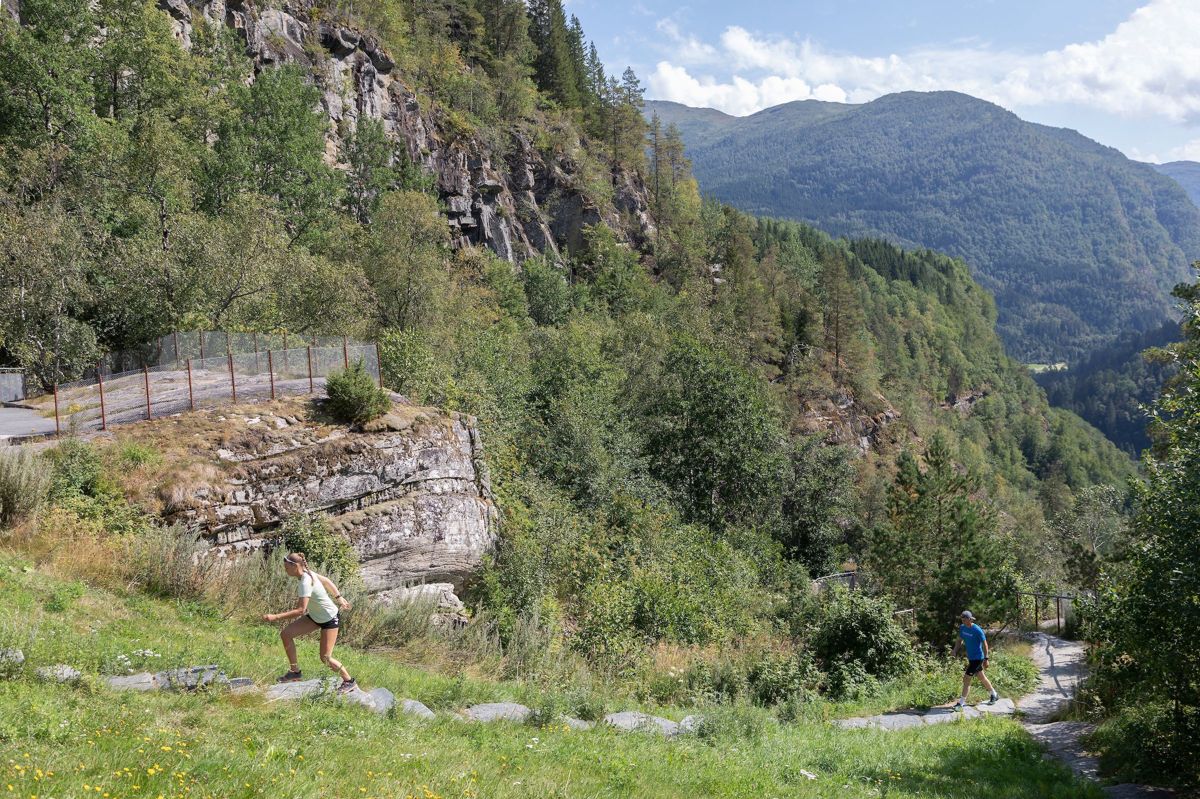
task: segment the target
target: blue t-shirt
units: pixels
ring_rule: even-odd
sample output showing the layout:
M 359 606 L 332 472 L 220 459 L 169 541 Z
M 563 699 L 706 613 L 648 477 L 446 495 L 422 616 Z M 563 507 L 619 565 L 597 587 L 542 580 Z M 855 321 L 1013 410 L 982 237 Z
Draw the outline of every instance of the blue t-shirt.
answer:
M 972 623 L 971 625 L 960 625 L 959 632 L 961 638 L 965 645 L 967 656 L 969 660 L 983 660 L 985 656 L 984 651 L 984 643 L 986 639 L 984 631 L 976 624 Z

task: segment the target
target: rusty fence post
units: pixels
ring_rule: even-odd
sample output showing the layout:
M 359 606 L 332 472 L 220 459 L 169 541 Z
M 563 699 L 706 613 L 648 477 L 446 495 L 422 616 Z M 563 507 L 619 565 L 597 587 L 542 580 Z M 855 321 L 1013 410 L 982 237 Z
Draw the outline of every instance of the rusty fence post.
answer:
M 287 373 L 289 365 L 288 344 L 286 331 L 283 334 L 283 371 Z
M 101 430 L 107 430 L 106 411 L 105 407 L 104 386 L 102 373 L 98 365 L 97 372 L 97 376 L 99 389 L 99 393 L 101 417 Z
M 309 392 L 310 394 L 314 393 L 314 385 L 312 363 L 312 346 L 308 346 L 306 350 L 307 356 L 307 366 L 309 386 Z
M 1062 598 L 1059 594 L 1056 598 L 1056 632 L 1061 635 L 1062 619 Z
M 148 368 L 144 366 L 143 369 L 145 392 L 146 408 L 146 417 L 148 421 L 152 418 L 151 401 L 148 371 Z
M 176 331 L 172 331 L 172 336 L 174 351 L 174 359 L 177 363 L 179 359 L 178 332 Z
M 376 363 L 379 386 L 382 390 L 383 386 L 382 363 L 379 345 L 377 341 L 374 345 L 376 359 Z
M 195 407 L 193 388 L 192 365 L 192 361 L 189 357 L 186 363 L 188 384 L 189 406 L 189 410 L 194 411 Z
M 204 336 L 204 332 L 202 329 L 199 333 L 199 356 L 202 361 L 205 357 Z
M 231 381 L 231 401 L 236 403 L 237 399 L 236 390 L 236 380 L 234 370 L 234 362 L 233 355 L 230 351 L 227 355 L 229 370 Z
M 257 332 L 253 332 L 253 344 L 255 352 L 255 371 L 256 373 L 261 371 L 259 355 L 259 349 L 257 337 Z
M 273 369 L 273 360 L 272 351 L 268 349 L 267 353 L 268 355 L 268 368 L 270 387 L 270 397 L 273 401 L 276 397 Z
M 343 336 L 343 348 L 344 364 L 344 368 L 349 369 L 348 346 L 348 342 L 347 337 Z
M 61 428 L 59 411 L 59 407 L 58 384 L 54 382 L 53 389 L 54 406 L 56 429 L 56 437 L 61 435 Z

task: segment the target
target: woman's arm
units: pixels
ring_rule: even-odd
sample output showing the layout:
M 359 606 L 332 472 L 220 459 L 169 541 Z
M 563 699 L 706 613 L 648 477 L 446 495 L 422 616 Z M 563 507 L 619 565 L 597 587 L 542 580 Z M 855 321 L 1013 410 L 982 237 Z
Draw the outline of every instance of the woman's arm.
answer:
M 262 618 L 267 622 L 274 622 L 299 618 L 306 615 L 309 597 L 299 597 L 296 606 L 293 610 L 277 614 L 264 614 Z
M 350 609 L 351 605 L 349 601 L 342 597 L 337 587 L 330 579 L 323 575 L 317 574 L 326 590 L 330 595 L 339 605 L 344 610 Z

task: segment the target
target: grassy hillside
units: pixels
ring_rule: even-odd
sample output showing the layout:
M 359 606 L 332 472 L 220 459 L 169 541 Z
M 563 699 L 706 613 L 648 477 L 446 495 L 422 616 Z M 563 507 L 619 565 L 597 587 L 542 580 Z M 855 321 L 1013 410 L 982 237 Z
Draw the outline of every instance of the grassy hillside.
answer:
M 992 104 L 959 93 L 898 93 L 858 106 L 811 102 L 785 104 L 741 119 L 713 118 L 711 112 L 662 103 L 648 103 L 647 111 L 679 125 L 702 190 L 752 213 L 804 220 L 836 235 L 883 236 L 903 244 L 929 247 L 967 260 L 981 284 L 997 297 L 1000 333 L 1013 357 L 1029 362 L 1072 361 L 1128 331 L 1146 331 L 1166 320 L 1173 284 L 1186 279 L 1189 260 L 1200 256 L 1200 212 L 1177 185 L 1137 163 L 1074 132 L 1030 124 Z
M 559 725 L 473 725 L 457 720 L 448 711 L 493 698 L 522 700 L 534 708 L 564 708 L 564 697 L 539 693 L 530 687 L 467 676 L 438 676 L 407 666 L 392 657 L 344 651 L 343 659 L 368 687 L 387 686 L 400 695 L 421 697 L 440 717 L 427 723 L 403 716 L 383 717 L 329 701 L 265 704 L 255 696 L 111 693 L 97 675 L 121 671 L 127 656 L 135 669 L 217 662 L 230 671 L 269 681 L 280 659 L 274 628 L 226 619 L 211 606 L 108 592 L 53 578 L 11 551 L 0 552 L 0 580 L 10 611 L 0 627 L 1 644 L 24 646 L 29 662 L 22 677 L 0 682 L 0 787 L 15 796 L 204 797 L 308 796 L 509 797 L 547 796 L 744 797 L 754 796 L 1025 797 L 1099 797 L 1097 789 L 1076 782 L 1062 767 L 1048 762 L 1014 722 L 993 718 L 898 733 L 837 730 L 818 720 L 778 725 L 749 710 L 699 737 L 673 740 L 604 730 L 566 731 Z M 89 674 L 80 686 L 47 685 L 31 678 L 33 667 L 71 662 Z M 311 641 L 301 645 L 301 666 L 319 674 Z

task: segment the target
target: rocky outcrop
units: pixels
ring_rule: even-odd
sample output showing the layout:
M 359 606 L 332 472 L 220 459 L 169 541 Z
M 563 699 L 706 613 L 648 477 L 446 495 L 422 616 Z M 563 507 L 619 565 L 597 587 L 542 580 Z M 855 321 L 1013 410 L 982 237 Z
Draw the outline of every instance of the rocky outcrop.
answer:
M 183 0 L 158 0 L 158 7 L 168 14 L 182 46 L 190 47 L 194 28 L 199 21 L 231 27 L 242 38 L 257 70 L 291 62 L 308 66 L 322 92 L 322 107 L 329 119 L 327 159 L 338 164 L 344 141 L 365 117 L 381 121 L 388 134 L 405 147 L 408 158 L 434 178 L 455 246 L 483 245 L 505 260 L 517 262 L 540 253 L 557 260 L 561 247 L 579 248 L 585 226 L 604 221 L 637 248 L 647 244 L 654 230 L 645 187 L 638 175 L 619 169 L 611 177 L 611 198 L 592 196 L 581 164 L 570 155 L 584 147 L 569 131 L 558 131 L 557 146 L 534 147 L 534 125 L 513 131 L 503 153 L 429 102 L 419 100 L 398 73 L 395 62 L 374 36 L 312 14 L 312 0 L 289 0 L 278 7 L 258 8 L 249 0 L 205 0 L 189 4 Z
M 889 428 L 893 422 L 900 418 L 899 412 L 881 395 L 875 395 L 875 404 L 882 406 L 882 410 L 869 412 L 848 393 L 843 393 L 831 398 L 812 399 L 806 403 L 806 411 L 801 415 L 799 432 L 803 435 L 822 435 L 829 444 L 854 447 L 862 455 L 879 450 L 888 442 Z
M 167 521 L 182 524 L 209 540 L 219 555 L 259 549 L 277 538 L 281 524 L 295 513 L 327 514 L 331 529 L 348 537 L 361 561 L 360 573 L 368 591 L 386 601 L 413 601 L 414 594 L 430 591 L 418 584 L 438 583 L 425 599 L 451 625 L 463 610 L 455 595 L 477 570 L 495 541 L 497 516 L 477 428 L 470 417 L 397 403 L 390 414 L 358 431 L 306 422 L 298 402 L 254 407 L 253 414 L 239 415 L 236 410 L 209 411 L 193 415 L 186 423 L 207 438 L 206 422 L 218 425 L 222 442 L 207 454 L 218 467 L 183 484 L 164 488 L 163 515 Z M 151 430 L 172 420 L 161 420 L 143 425 Z

